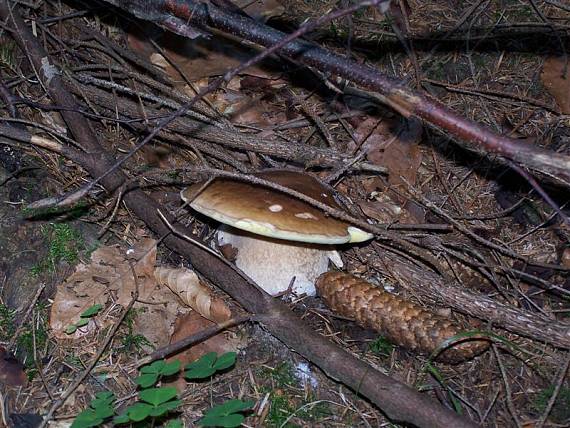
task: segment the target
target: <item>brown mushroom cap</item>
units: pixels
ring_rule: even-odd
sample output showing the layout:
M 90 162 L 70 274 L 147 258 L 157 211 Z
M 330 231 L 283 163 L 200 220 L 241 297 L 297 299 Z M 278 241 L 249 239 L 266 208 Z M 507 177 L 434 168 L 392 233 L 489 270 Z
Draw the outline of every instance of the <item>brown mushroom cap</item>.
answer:
M 361 242 L 372 238 L 371 234 L 327 215 L 319 209 L 279 191 L 255 184 L 223 178 L 217 178 L 195 197 L 195 193 L 203 186 L 199 184 L 182 191 L 181 196 L 184 201 L 190 201 L 190 206 L 197 211 L 222 223 L 247 231 L 269 237 L 293 241 L 326 244 L 339 244 L 351 242 Z M 253 175 L 302 193 L 333 208 L 341 209 L 335 201 L 331 191 L 310 175 L 290 170 L 271 170 Z

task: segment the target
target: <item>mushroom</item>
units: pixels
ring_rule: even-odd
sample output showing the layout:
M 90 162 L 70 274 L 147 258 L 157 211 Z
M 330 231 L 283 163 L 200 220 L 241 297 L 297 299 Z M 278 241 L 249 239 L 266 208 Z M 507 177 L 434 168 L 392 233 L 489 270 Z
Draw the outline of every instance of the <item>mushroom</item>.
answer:
M 217 178 L 204 187 L 203 183 L 192 186 L 182 191 L 181 196 L 193 209 L 224 224 L 219 230 L 217 235 L 219 245 L 230 245 L 238 251 L 235 260 L 236 265 L 268 293 L 275 296 L 289 290 L 297 294 L 315 295 L 314 279 L 328 270 L 329 260 L 341 268 L 343 263 L 333 245 L 362 242 L 372 238 L 371 234 L 328 215 L 321 210 L 305 202 L 272 188 L 228 178 Z M 334 191 L 308 174 L 290 170 L 268 170 L 253 175 L 304 194 L 331 207 L 341 209 L 334 199 Z

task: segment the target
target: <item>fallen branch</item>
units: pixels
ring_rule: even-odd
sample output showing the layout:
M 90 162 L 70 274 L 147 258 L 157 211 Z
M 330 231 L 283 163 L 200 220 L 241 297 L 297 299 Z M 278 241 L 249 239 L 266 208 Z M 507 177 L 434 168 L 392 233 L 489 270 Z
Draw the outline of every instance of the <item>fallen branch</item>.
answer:
M 501 303 L 480 293 L 464 289 L 452 284 L 448 284 L 443 278 L 424 266 L 415 265 L 405 258 L 383 248 L 375 252 L 375 257 L 368 262 L 380 271 L 391 276 L 400 283 L 404 288 L 412 290 L 414 294 L 435 304 L 447 306 L 461 313 L 481 319 L 489 322 L 494 326 L 561 348 L 570 349 L 570 328 L 568 324 Z M 13 139 L 34 144 L 42 148 L 42 140 L 38 143 L 25 131 L 0 124 L 0 134 Z M 211 177 L 217 174 L 238 179 L 243 176 L 234 173 L 196 168 L 192 172 L 196 174 L 196 180 L 205 175 Z M 81 164 L 81 154 L 68 147 L 61 146 L 55 151 L 76 162 Z M 366 228 L 389 240 L 388 232 L 373 226 Z M 436 245 L 433 249 L 437 251 L 443 250 Z M 350 222 L 356 220 L 350 217 L 346 220 Z M 54 148 L 53 143 L 46 148 Z M 529 276 L 529 280 L 534 279 Z
M 284 303 L 265 294 L 249 283 L 236 271 L 209 253 L 171 234 L 158 215 L 159 205 L 141 190 L 134 190 L 124 194 L 124 200 L 130 210 L 145 222 L 150 229 L 159 236 L 166 236 L 163 242 L 171 249 L 187 258 L 204 276 L 224 290 L 251 313 L 255 314 L 273 335 L 317 365 L 329 376 L 342 382 L 374 403 L 391 419 L 419 426 L 430 427 L 473 427 L 473 423 L 450 411 L 411 388 L 381 373 L 331 342 L 311 329 L 292 313 Z M 79 112 L 79 108 L 55 66 L 39 42 L 13 7 L 14 3 L 1 0 L 0 5 L 0 18 L 5 22 L 18 45 L 26 54 L 52 100 L 57 104 L 66 108 L 61 114 L 73 135 L 87 151 L 78 156 L 77 162 L 94 177 L 100 177 L 107 173 L 100 181 L 109 193 L 120 187 L 127 179 L 120 169 L 108 173 L 116 162 L 100 145 L 94 132 L 87 121 Z M 174 218 L 168 214 L 168 221 L 183 233 L 192 236 L 191 231 L 176 223 Z
M 538 313 L 532 313 L 497 301 L 479 293 L 446 283 L 444 279 L 435 273 L 420 266 L 412 264 L 409 260 L 392 252 L 381 249 L 374 254 L 374 259 L 369 261 L 370 265 L 397 281 L 403 288 L 408 289 L 419 297 L 439 306 L 447 306 L 458 312 L 484 320 L 511 332 L 562 348 L 570 349 L 570 324 L 549 318 Z
M 324 73 L 337 75 L 373 91 L 377 91 L 384 102 L 406 117 L 415 116 L 435 128 L 444 131 L 460 141 L 472 144 L 486 152 L 499 155 L 549 177 L 564 186 L 570 187 L 570 156 L 564 155 L 494 133 L 488 128 L 459 116 L 435 99 L 422 92 L 412 91 L 401 82 L 384 75 L 374 68 L 351 60 L 323 49 L 316 45 L 302 40 L 294 40 L 279 49 L 279 53 L 295 61 L 315 68 Z M 105 0 L 143 19 L 149 19 L 184 34 L 173 22 L 203 30 L 216 29 L 269 48 L 279 43 L 288 36 L 281 32 L 244 16 L 223 10 L 211 4 L 206 4 L 191 0 Z
M 156 360 L 165 358 L 169 356 L 193 345 L 204 341 L 214 336 L 227 329 L 251 320 L 249 316 L 239 316 L 209 327 L 194 334 L 186 337 L 176 342 L 170 344 L 154 351 L 149 355 L 141 359 L 137 362 L 137 366 L 141 367 Z

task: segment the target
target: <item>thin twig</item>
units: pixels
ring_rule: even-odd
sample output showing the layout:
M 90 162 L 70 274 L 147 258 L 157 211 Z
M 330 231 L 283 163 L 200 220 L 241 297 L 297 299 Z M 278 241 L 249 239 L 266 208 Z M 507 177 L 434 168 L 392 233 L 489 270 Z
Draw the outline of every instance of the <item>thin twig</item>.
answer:
M 187 103 L 183 105 L 176 111 L 171 114 L 160 121 L 145 138 L 140 141 L 133 149 L 122 158 L 117 161 L 101 175 L 90 182 L 83 188 L 76 191 L 77 195 L 72 194 L 64 195 L 58 199 L 58 205 L 66 205 L 71 201 L 75 202 L 79 198 L 85 195 L 97 184 L 106 177 L 119 169 L 122 164 L 133 156 L 140 150 L 160 132 L 164 128 L 176 119 L 184 115 L 198 102 L 205 96 L 219 88 L 224 82 L 228 82 L 234 77 L 248 68 L 256 64 L 277 51 L 287 44 L 322 25 L 331 21 L 355 12 L 360 9 L 367 6 L 375 6 L 387 0 L 365 0 L 347 8 L 323 16 L 314 21 L 310 21 L 289 35 L 238 66 L 230 70 L 207 86 L 202 89 Z
M 46 286 L 45 282 L 41 284 L 32 299 L 24 316 L 21 320 L 9 343 L 8 344 L 7 349 L 12 350 L 15 344 L 19 337 L 20 333 L 24 327 L 24 326 L 33 310 L 41 294 Z
M 522 424 L 518 417 L 515 407 L 512 401 L 512 394 L 510 386 L 508 377 L 500 355 L 497 347 L 493 342 L 492 348 L 498 364 L 502 377 L 505 390 L 506 400 L 506 404 L 509 411 L 517 428 L 522 428 Z
M 227 329 L 251 320 L 251 316 L 246 316 L 236 317 L 207 328 L 173 343 L 163 347 L 155 351 L 138 361 L 137 366 L 140 367 L 156 360 L 164 358 L 190 346 L 201 342 Z

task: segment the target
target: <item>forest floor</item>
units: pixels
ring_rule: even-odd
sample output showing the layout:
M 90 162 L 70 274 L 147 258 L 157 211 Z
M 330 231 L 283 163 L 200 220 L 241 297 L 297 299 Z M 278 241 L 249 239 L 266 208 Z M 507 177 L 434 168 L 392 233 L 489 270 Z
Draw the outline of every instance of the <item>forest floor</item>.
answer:
M 368 93 L 345 89 L 346 83 L 275 57 L 236 76 L 224 88 L 207 95 L 203 109 L 220 113 L 236 132 L 264 141 L 292 142 L 366 158 L 369 163 L 389 170 L 389 175 L 347 168 L 331 185 L 350 202 L 353 211 L 372 224 L 409 224 L 401 233 L 435 259 L 454 285 L 570 331 L 570 229 L 528 181 L 494 156 L 468 149 L 444 134 L 382 106 Z M 137 402 L 138 361 L 154 350 L 213 325 L 164 287 L 159 292 L 149 277 L 132 281 L 129 253 L 146 254 L 133 269 L 141 278 L 156 266 L 190 269 L 191 263 L 167 249 L 121 201 L 119 193 L 110 195 L 97 187 L 71 209 L 33 210 L 29 203 L 75 190 L 92 179 L 85 170 L 62 156 L 29 146 L 4 145 L 0 134 L 0 372 L 2 425 L 36 427 L 55 401 L 89 365 L 107 339 L 111 341 L 93 370 L 56 411 L 53 426 L 66 427 L 103 391 L 113 392 L 115 414 L 125 413 Z M 558 1 L 498 2 L 405 1 L 391 8 L 391 18 L 370 7 L 314 31 L 305 38 L 370 65 L 435 98 L 459 114 L 503 134 L 562 153 L 570 154 L 570 77 L 564 78 L 570 35 L 570 10 Z M 498 325 L 502 321 L 469 316 L 470 309 L 435 303 L 421 293 L 422 284 L 407 284 L 398 273 L 383 269 L 380 254 L 390 249 L 380 242 L 340 248 L 345 269 L 458 323 L 466 331 L 484 331 L 492 343 L 490 350 L 471 360 L 453 365 L 433 361 L 389 342 L 383 335 L 332 313 L 317 296 L 288 298 L 291 309 L 311 327 L 378 370 L 429 395 L 438 403 L 486 427 L 570 426 L 569 349 Z M 87 9 L 83 2 L 45 2 L 43 7 L 21 9 L 28 18 L 37 20 L 45 48 L 65 70 L 65 77 L 107 150 L 118 158 L 129 152 L 160 116 L 251 54 L 251 49 L 217 35 L 203 41 L 186 41 L 104 8 Z M 161 385 L 176 386 L 181 404 L 161 418 L 147 418 L 136 426 L 159 426 L 179 420 L 192 427 L 212 407 L 232 399 L 251 400 L 254 409 L 246 413 L 245 426 L 353 427 L 394 426 L 376 406 L 320 371 L 257 324 L 245 322 L 174 357 L 186 364 L 210 352 L 238 354 L 235 365 L 203 380 L 164 375 Z M 335 168 L 333 162 L 315 165 L 251 146 L 244 150 L 179 127 L 159 136 L 122 166 L 129 177 L 206 240 L 212 241 L 216 225 L 180 206 L 179 191 L 195 177 L 187 173 L 193 166 L 248 173 L 266 168 L 303 168 L 325 180 Z M 37 132 L 65 141 L 66 129 L 58 110 L 40 108 L 50 103 L 23 54 L 0 27 L 0 76 L 4 90 L 38 103 L 18 106 L 19 116 Z M 268 0 L 249 4 L 244 11 L 286 32 L 345 3 L 316 0 Z M 541 185 L 568 217 L 568 191 L 539 176 Z M 236 302 L 201 277 L 209 293 L 235 314 L 243 313 Z M 124 290 L 139 289 L 139 301 L 130 307 Z M 2 101 L 0 115 L 8 118 L 9 108 Z

